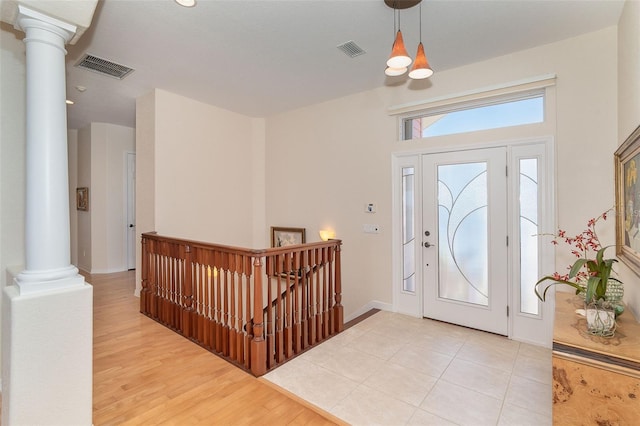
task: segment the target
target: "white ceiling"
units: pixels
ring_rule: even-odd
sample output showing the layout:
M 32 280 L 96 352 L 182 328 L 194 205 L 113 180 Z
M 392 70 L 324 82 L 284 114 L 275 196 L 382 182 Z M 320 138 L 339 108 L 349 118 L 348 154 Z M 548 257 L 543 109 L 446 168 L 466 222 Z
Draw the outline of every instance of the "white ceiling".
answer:
M 387 78 L 383 73 L 393 40 L 393 12 L 380 0 L 199 0 L 195 8 L 183 8 L 172 0 L 101 0 L 91 26 L 76 45 L 68 46 L 67 65 L 67 95 L 76 104 L 68 108 L 69 128 L 81 128 L 92 122 L 106 122 L 135 127 L 135 99 L 156 87 L 249 116 L 264 117 L 288 110 L 389 84 L 412 84 L 412 88 L 428 92 L 429 82 L 406 82 L 407 77 Z M 428 58 L 435 72 L 586 33 L 617 24 L 624 0 L 533 0 L 468 1 L 456 0 L 422 0 L 422 37 Z M 73 67 L 85 52 L 134 68 L 134 72 L 122 81 Z M 401 12 L 401 27 L 409 53 L 413 56 L 418 42 L 419 6 Z M 367 53 L 351 59 L 335 47 L 352 39 Z M 86 86 L 86 92 L 76 91 L 75 86 Z M 594 51 L 594 66 L 607 66 L 599 63 Z

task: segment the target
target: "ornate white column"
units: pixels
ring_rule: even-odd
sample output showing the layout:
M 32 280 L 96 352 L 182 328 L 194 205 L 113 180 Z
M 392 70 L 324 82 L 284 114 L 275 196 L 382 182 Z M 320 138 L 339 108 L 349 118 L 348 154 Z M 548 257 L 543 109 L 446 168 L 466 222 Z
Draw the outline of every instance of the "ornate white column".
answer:
M 65 45 L 75 34 L 77 27 L 19 5 L 15 27 L 25 32 L 27 105 L 26 118 L 26 244 L 26 259 L 25 270 L 15 279 L 21 294 L 83 284 L 84 280 L 78 274 L 78 270 L 70 264 L 70 247 L 67 139 L 65 63 Z
M 16 28 L 25 32 L 26 56 L 26 171 L 25 269 L 15 279 L 14 284 L 3 288 L 2 310 L 2 425 L 45 424 L 92 425 L 92 288 L 70 263 L 70 232 L 68 179 L 65 62 L 65 44 L 77 33 L 75 25 L 18 4 L 14 22 Z M 65 6 L 69 9 L 83 2 L 30 2 L 39 5 Z

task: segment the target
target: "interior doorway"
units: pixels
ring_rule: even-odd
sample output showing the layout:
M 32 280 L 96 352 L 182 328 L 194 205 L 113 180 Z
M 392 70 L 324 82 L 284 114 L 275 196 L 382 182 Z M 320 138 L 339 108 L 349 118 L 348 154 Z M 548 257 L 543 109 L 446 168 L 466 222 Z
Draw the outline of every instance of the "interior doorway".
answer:
M 135 202 L 136 171 L 135 169 L 136 153 L 127 153 L 127 189 L 126 194 L 127 224 L 126 231 L 127 256 L 127 266 L 128 270 L 132 270 L 136 268 L 136 239 L 135 216 L 136 207 Z

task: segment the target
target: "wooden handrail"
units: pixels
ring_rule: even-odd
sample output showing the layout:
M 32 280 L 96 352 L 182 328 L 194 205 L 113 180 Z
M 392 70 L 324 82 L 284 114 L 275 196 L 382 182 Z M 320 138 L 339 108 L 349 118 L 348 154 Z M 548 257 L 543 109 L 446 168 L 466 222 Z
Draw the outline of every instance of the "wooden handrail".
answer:
M 340 271 L 340 240 L 335 240 L 267 249 L 250 249 L 161 236 L 155 233 L 144 233 L 142 237 L 142 285 L 140 305 L 141 312 L 217 354 L 259 376 L 296 355 L 342 330 L 343 322 Z

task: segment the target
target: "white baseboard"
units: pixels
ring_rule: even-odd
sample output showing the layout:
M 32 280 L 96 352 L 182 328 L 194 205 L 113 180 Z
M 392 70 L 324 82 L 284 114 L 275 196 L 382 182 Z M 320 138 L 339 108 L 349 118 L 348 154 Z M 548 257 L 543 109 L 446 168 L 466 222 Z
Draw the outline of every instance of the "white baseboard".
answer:
M 96 274 L 107 274 L 121 272 L 127 271 L 127 269 L 122 269 L 119 268 L 115 269 L 93 269 L 88 273 L 93 275 Z
M 373 300 L 369 302 L 348 316 L 343 319 L 345 323 L 350 321 L 366 313 L 372 309 L 378 309 L 386 311 L 393 311 L 393 307 L 392 304 L 382 302 Z

